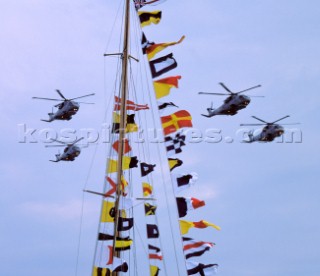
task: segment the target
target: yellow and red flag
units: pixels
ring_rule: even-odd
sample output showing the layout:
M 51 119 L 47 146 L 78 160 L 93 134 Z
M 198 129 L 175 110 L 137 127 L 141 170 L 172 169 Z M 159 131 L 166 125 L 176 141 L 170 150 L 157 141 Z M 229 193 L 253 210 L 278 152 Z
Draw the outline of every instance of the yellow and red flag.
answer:
M 182 36 L 179 40 L 175 42 L 161 43 L 151 45 L 147 48 L 146 49 L 146 53 L 149 61 L 150 60 L 155 56 L 155 55 L 169 46 L 173 46 L 174 45 L 179 44 L 184 40 L 185 36 Z
M 193 222 L 182 220 L 180 220 L 180 226 L 181 234 L 183 235 L 188 233 L 189 229 L 193 227 L 198 228 L 205 228 L 209 227 L 209 226 L 214 228 L 218 230 L 220 230 L 222 229 L 218 226 L 212 223 L 208 222 L 204 220 L 202 220 L 198 222 Z
M 169 95 L 170 91 L 172 87 L 178 88 L 178 80 L 182 78 L 181 77 L 180 75 L 176 76 L 173 76 L 157 80 L 153 82 L 156 98 L 159 99 L 165 96 Z
M 181 110 L 179 111 L 174 113 L 170 115 L 161 117 L 161 121 L 165 136 L 166 135 L 168 135 L 177 131 L 181 128 L 188 127 L 192 127 L 192 118 L 189 112 L 185 110 Z

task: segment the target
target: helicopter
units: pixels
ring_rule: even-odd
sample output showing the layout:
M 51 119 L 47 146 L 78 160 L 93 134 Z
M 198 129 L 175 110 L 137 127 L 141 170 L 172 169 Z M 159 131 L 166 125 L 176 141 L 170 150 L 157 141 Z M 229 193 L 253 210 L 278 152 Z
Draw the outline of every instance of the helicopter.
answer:
M 213 116 L 220 115 L 229 115 L 233 116 L 233 115 L 237 114 L 238 111 L 245 108 L 250 102 L 251 101 L 249 96 L 243 95 L 239 95 L 242 93 L 262 86 L 260 85 L 254 86 L 250 88 L 237 92 L 233 92 L 227 87 L 226 87 L 224 83 L 220 82 L 219 84 L 229 93 L 218 93 L 200 92 L 197 94 L 219 95 L 228 95 L 228 96 L 224 101 L 223 105 L 215 109 L 213 108 L 213 104 L 212 102 L 211 107 L 207 108 L 208 114 L 209 115 L 201 114 L 201 115 L 209 118 Z M 263 96 L 251 96 L 254 97 L 265 97 Z
M 73 101 L 73 100 L 86 97 L 95 95 L 94 93 L 74 98 L 70 99 L 65 98 L 63 94 L 59 91 L 61 90 L 56 89 L 56 91 L 60 96 L 63 99 L 40 98 L 42 97 L 33 97 L 33 99 L 39 99 L 56 101 L 60 101 L 62 102 L 54 106 L 58 108 L 58 110 L 54 113 L 55 112 L 48 113 L 49 117 L 49 120 L 40 119 L 42 120 L 40 121 L 51 122 L 54 120 L 71 120 L 72 116 L 76 114 L 79 109 L 80 105 L 78 104 L 82 103 L 87 104 L 92 104 L 94 103 L 78 102 Z
M 276 138 L 280 136 L 284 133 L 284 129 L 281 125 L 277 124 L 276 123 L 291 116 L 287 115 L 275 121 L 271 122 L 267 122 L 255 116 L 251 116 L 253 118 L 262 122 L 263 123 L 253 124 L 242 124 L 239 126 L 258 126 L 265 125 L 260 133 L 255 136 L 253 134 L 253 130 L 251 130 L 248 134 L 248 136 L 249 140 L 243 142 L 249 143 L 256 142 L 254 141 L 266 142 L 270 142 L 274 140 Z M 282 124 L 285 125 L 295 125 L 300 123 L 291 123 L 289 124 Z
M 75 158 L 79 156 L 81 151 L 80 147 L 75 145 L 75 144 L 85 138 L 83 137 L 76 140 L 76 141 L 71 144 L 66 143 L 58 140 L 52 139 L 51 140 L 59 143 L 63 145 L 46 145 L 46 147 L 65 147 L 62 154 L 60 153 L 56 154 L 56 160 L 48 160 L 52 162 L 67 161 L 74 161 Z

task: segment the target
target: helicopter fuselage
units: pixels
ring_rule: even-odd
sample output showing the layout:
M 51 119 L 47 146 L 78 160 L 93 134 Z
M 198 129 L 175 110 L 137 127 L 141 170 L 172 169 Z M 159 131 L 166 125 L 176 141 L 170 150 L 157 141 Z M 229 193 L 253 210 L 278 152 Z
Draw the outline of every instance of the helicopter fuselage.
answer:
M 207 109 L 208 111 L 208 115 L 201 114 L 206 117 L 210 117 L 218 115 L 229 115 L 233 116 L 233 115 L 237 114 L 238 111 L 245 108 L 250 102 L 251 101 L 250 97 L 249 97 L 245 95 L 232 95 L 225 99 L 224 104 L 214 110 L 212 107 Z
M 249 135 L 249 141 L 247 142 L 253 142 L 257 141 L 264 142 L 270 142 L 274 140 L 276 138 L 280 136 L 284 133 L 284 129 L 281 125 L 275 124 L 271 124 L 273 125 L 266 125 L 258 135 L 254 136 L 253 137 L 252 131 Z
M 72 116 L 76 114 L 80 107 L 79 103 L 78 103 L 74 101 L 69 101 L 69 100 L 63 102 L 57 106 L 58 108 L 58 110 L 54 113 L 48 113 L 49 117 L 48 123 L 54 120 L 69 120 L 73 117 Z
M 73 145 L 71 146 L 67 146 L 64 150 L 62 154 L 56 154 L 56 161 L 52 161 L 54 162 L 65 161 L 74 161 L 75 158 L 79 156 L 81 151 L 80 147 Z

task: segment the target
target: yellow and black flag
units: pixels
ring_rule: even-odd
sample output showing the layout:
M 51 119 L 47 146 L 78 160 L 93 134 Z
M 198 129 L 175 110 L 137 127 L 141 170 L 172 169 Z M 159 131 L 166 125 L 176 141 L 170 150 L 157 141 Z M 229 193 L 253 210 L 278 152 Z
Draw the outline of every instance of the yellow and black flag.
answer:
M 168 158 L 168 160 L 170 171 L 171 171 L 177 167 L 181 166 L 183 163 L 183 161 L 177 158 Z
M 157 24 L 160 22 L 162 13 L 161 11 L 156 11 L 150 12 L 143 11 L 139 12 L 138 13 L 141 25 L 141 27 L 147 26 L 153 23 L 153 24 Z
M 128 115 L 127 113 L 127 118 L 125 130 L 126 133 L 135 132 L 139 131 L 138 130 L 138 127 L 134 120 L 135 114 L 132 114 Z M 120 116 L 118 113 L 114 112 L 113 114 L 113 118 L 112 133 L 119 133 L 120 123 Z
M 145 214 L 146 216 L 155 215 L 155 214 L 157 207 L 157 206 L 152 205 L 148 203 L 146 203 L 144 204 L 145 208 Z
M 123 156 L 122 167 L 123 170 L 127 170 L 133 168 L 138 167 L 138 160 L 136 156 L 131 157 L 125 156 Z M 118 161 L 113 159 L 109 159 L 108 168 L 107 173 L 113 173 L 117 172 L 118 162 Z

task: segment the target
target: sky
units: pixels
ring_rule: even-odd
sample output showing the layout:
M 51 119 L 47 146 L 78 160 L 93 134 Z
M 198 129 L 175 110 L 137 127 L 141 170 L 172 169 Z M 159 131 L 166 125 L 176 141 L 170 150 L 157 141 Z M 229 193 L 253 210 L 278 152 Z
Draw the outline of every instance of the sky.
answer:
M 320 5 L 317 0 L 310 0 L 306 3 L 296 0 L 270 1 L 176 1 L 168 0 L 162 4 L 151 8 L 163 10 L 163 16 L 159 25 L 146 27 L 145 31 L 149 39 L 158 42 L 176 41 L 184 34 L 187 39 L 163 53 L 173 52 L 179 66 L 171 73 L 183 75 L 178 88 L 167 98 L 192 113 L 194 127 L 202 133 L 209 129 L 221 130 L 221 141 L 214 143 L 189 141 L 180 157 L 185 164 L 175 172 L 197 172 L 200 180 L 185 195 L 205 200 L 207 205 L 186 217 L 195 220 L 205 219 L 219 225 L 222 231 L 212 229 L 192 230 L 191 236 L 216 243 L 216 247 L 198 260 L 205 263 L 218 263 L 220 276 L 293 276 L 300 275 L 315 276 L 320 274 L 319 203 L 319 145 L 319 79 L 320 39 L 318 34 Z M 110 99 L 112 95 L 115 58 L 103 58 L 103 52 L 117 53 L 119 23 L 114 24 L 119 7 L 118 1 L 63 1 L 17 0 L 13 2 L 1 0 L 0 5 L 0 58 L 1 62 L 0 93 L 2 101 L 1 170 L 1 227 L 1 274 L 9 276 L 23 275 L 89 275 L 93 258 L 101 199 L 81 192 L 85 188 L 102 191 L 107 149 L 105 144 L 93 145 L 83 149 L 80 156 L 73 162 L 49 163 L 58 149 L 45 147 L 45 132 L 61 134 L 71 128 L 82 134 L 89 130 L 100 130 L 107 112 L 107 120 L 111 121 Z M 231 90 L 238 91 L 259 84 L 263 87 L 252 91 L 247 95 L 262 95 L 266 98 L 253 98 L 248 107 L 234 116 L 217 116 L 209 119 L 201 116 L 213 101 L 214 108 L 222 104 L 223 97 L 198 95 L 199 91 L 224 92 L 218 82 L 224 82 Z M 290 140 L 289 130 L 282 141 L 278 139 L 271 143 L 241 143 L 243 123 L 256 123 L 252 115 L 267 121 L 274 121 L 286 115 L 290 115 L 283 123 L 301 123 L 294 126 L 296 135 Z M 70 98 L 92 93 L 97 95 L 86 100 L 96 105 L 81 105 L 78 114 L 70 121 L 41 122 L 51 110 L 52 102 L 31 100 L 33 96 L 56 98 L 55 89 L 60 89 L 65 96 Z M 151 154 L 150 161 L 159 162 L 165 158 Z M 155 178 L 162 173 L 158 168 L 155 172 Z M 165 208 L 165 202 L 159 202 L 160 207 Z M 160 209 L 160 218 L 166 216 Z

